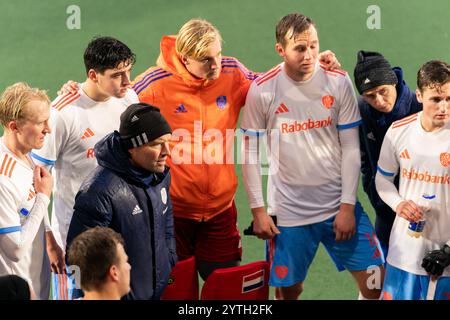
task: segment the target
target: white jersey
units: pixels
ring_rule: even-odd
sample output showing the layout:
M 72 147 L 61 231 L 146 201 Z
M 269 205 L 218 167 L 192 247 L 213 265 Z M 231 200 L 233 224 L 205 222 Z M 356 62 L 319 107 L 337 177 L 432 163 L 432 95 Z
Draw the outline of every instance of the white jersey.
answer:
M 409 236 L 407 232 L 409 223 L 406 219 L 396 216 L 390 237 L 389 252 L 387 259 L 388 263 L 398 268 L 414 274 L 427 275 L 426 271 L 421 267 L 422 259 L 428 251 L 439 249 L 450 239 L 450 121 L 441 130 L 434 132 L 426 132 L 422 127 L 421 122 L 422 112 L 420 112 L 393 123 L 387 132 L 384 139 L 378 163 L 378 172 L 386 176 L 394 176 L 398 171 L 400 175 L 399 188 L 399 195 L 406 200 L 412 200 L 421 205 L 432 209 L 424 214 L 426 222 L 422 237 L 417 238 Z M 446 268 L 443 276 L 450 276 L 450 268 Z
M 47 135 L 44 147 L 31 153 L 34 160 L 40 164 L 54 166 L 53 173 L 55 180 L 51 221 L 56 240 L 65 251 L 67 233 L 73 213 L 73 209 L 75 197 L 82 183 L 87 176 L 98 164 L 94 154 L 94 145 L 106 135 L 119 129 L 121 113 L 130 105 L 138 102 L 138 98 L 134 91 L 128 90 L 126 96 L 120 99 L 113 97 L 104 102 L 98 102 L 93 100 L 85 94 L 82 85 L 76 94 L 66 94 L 55 99 L 52 104 L 50 120 L 51 134 Z
M 269 175 L 267 192 L 268 212 L 277 216 L 278 224 L 282 226 L 295 226 L 311 224 L 323 221 L 338 213 L 341 199 L 341 146 L 339 141 L 338 130 L 359 126 L 361 120 L 355 95 L 350 78 L 343 70 L 327 71 L 317 63 L 312 78 L 303 82 L 296 82 L 286 75 L 283 62 L 252 83 L 248 94 L 241 126 L 245 134 L 253 135 L 255 131 L 266 130 L 269 138 L 269 165 L 273 172 Z
M 22 225 L 33 206 L 36 199 L 36 192 L 33 185 L 33 168 L 19 159 L 6 147 L 0 138 L 0 237 L 5 234 L 12 232 L 20 232 Z M 29 247 L 25 248 L 23 256 L 16 262 L 9 259 L 0 246 L 0 275 L 10 274 L 14 274 L 26 279 L 34 291 L 40 299 L 48 299 L 50 286 L 50 266 L 46 252 L 45 239 L 45 230 L 44 221 L 43 219 L 35 238 Z

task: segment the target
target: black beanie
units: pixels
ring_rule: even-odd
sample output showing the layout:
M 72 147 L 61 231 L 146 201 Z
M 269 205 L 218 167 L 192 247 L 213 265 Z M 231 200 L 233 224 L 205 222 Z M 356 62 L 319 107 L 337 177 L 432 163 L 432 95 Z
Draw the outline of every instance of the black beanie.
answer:
M 161 114 L 158 108 L 157 108 L 145 103 L 137 103 L 129 106 L 121 115 L 119 133 L 124 146 L 127 149 L 138 147 L 150 142 L 164 135 L 173 132 L 165 118 Z
M 398 80 L 396 75 L 388 61 L 379 52 L 359 51 L 357 54 L 357 62 L 354 71 L 355 84 L 358 91 L 361 95 L 365 91 L 381 85 L 394 85 L 398 83 Z

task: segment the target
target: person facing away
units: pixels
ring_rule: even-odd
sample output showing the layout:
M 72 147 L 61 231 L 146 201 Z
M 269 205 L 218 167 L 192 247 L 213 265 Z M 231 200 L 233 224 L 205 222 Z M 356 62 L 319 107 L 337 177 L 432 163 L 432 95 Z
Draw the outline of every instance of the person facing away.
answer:
M 418 102 L 415 93 L 410 90 L 403 78 L 403 70 L 399 67 L 391 68 L 390 64 L 383 55 L 377 52 L 361 51 L 357 52 L 357 60 L 354 70 L 354 79 L 356 87 L 360 95 L 358 99 L 358 106 L 361 114 L 362 122 L 359 131 L 361 158 L 361 170 L 363 187 L 376 214 L 375 227 L 376 234 L 379 240 L 385 256 L 387 257 L 390 233 L 395 218 L 395 214 L 388 205 L 383 202 L 376 191 L 375 178 L 382 143 L 389 126 L 394 122 L 422 110 L 422 104 Z M 398 175 L 395 180 L 395 184 L 398 188 Z
M 103 227 L 96 227 L 85 231 L 75 237 L 68 249 L 68 263 L 72 266 L 78 267 L 80 285 L 84 293 L 84 300 L 119 300 L 130 291 L 130 273 L 131 267 L 128 261 L 128 257 L 125 251 L 125 244 L 123 239 L 120 234 L 109 228 Z
M 28 283 L 25 279 L 19 276 L 15 275 L 2 275 L 0 278 L 0 300 L 36 300 L 36 296 L 34 292 Z
M 384 260 L 369 219 L 356 198 L 360 166 L 358 127 L 361 121 L 351 81 L 346 72 L 340 70 L 328 71 L 318 62 L 319 40 L 314 22 L 303 14 L 293 13 L 283 17 L 276 26 L 276 50 L 284 61 L 256 80 L 252 85 L 248 93 L 241 126 L 245 136 L 243 176 L 254 220 L 254 233 L 262 239 L 273 239 L 270 244 L 271 270 L 269 284 L 276 287 L 276 299 L 297 299 L 303 290 L 303 283 L 320 242 L 324 244 L 339 270 L 348 269 L 358 284 L 361 299 L 378 299 L 381 288 L 370 288 L 367 281 L 374 266 L 382 271 Z M 269 150 L 268 207 L 266 212 L 262 191 L 260 167 L 259 150 L 266 136 Z M 276 216 L 277 226 L 273 221 L 268 214 Z
M 44 139 L 51 131 L 49 124 L 49 99 L 44 91 L 36 88 L 31 88 L 27 83 L 16 83 L 6 88 L 0 98 L 0 120 L 4 130 L 4 134 L 0 140 L 0 275 L 14 274 L 25 279 L 40 299 L 48 299 L 50 284 L 50 265 L 49 256 L 51 260 L 51 266 L 54 271 L 61 271 L 64 267 L 63 254 L 61 249 L 56 245 L 48 218 L 48 207 L 53 183 L 53 179 L 46 169 L 34 164 L 30 156 L 31 149 L 40 149 L 44 143 Z
M 191 19 L 182 26 L 176 36 L 163 36 L 160 45 L 161 51 L 155 67 L 150 68 L 136 78 L 132 86 L 142 102 L 151 104 L 159 108 L 175 131 L 171 143 L 172 157 L 168 160 L 173 174 L 171 193 L 174 209 L 174 218 L 177 247 L 177 253 L 180 259 L 185 259 L 195 255 L 198 270 L 202 278 L 206 279 L 210 273 L 219 268 L 236 266 L 240 263 L 242 252 L 240 234 L 237 225 L 237 212 L 234 199 L 237 186 L 237 178 L 235 174 L 234 159 L 233 139 L 241 108 L 243 107 L 249 86 L 258 74 L 247 69 L 238 59 L 222 55 L 222 38 L 219 30 L 208 21 L 201 19 Z M 322 56 L 322 60 L 329 60 L 331 66 L 336 64 L 335 55 L 329 52 Z
M 433 60 L 422 65 L 418 72 L 416 95 L 419 102 L 423 104 L 423 111 L 394 122 L 388 129 L 382 145 L 375 182 L 377 191 L 381 198 L 396 214 L 390 237 L 385 280 L 383 288 L 383 298 L 388 300 L 449 299 L 450 288 L 450 193 L 450 65 L 443 61 Z M 399 175 L 399 187 L 394 184 L 395 175 Z M 430 297 L 427 291 L 431 286 Z
M 169 193 L 171 177 L 166 162 L 170 153 L 168 145 L 172 130 L 157 108 L 144 103 L 130 105 L 121 115 L 119 131 L 115 131 L 107 135 L 95 145 L 95 151 L 99 166 L 86 178 L 76 196 L 73 215 L 68 232 L 67 242 L 69 246 L 76 236 L 87 229 L 99 226 L 108 227 L 119 233 L 123 237 L 132 270 L 130 282 L 130 292 L 123 298 L 144 300 L 159 299 L 168 282 L 170 273 L 177 260 L 174 235 L 172 206 Z

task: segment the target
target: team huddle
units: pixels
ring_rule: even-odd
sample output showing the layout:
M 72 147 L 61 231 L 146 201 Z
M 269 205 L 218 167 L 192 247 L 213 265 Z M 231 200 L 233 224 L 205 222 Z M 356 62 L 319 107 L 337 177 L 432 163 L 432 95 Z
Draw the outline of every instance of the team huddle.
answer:
M 238 185 L 233 161 L 235 136 L 240 113 L 242 138 L 243 179 L 253 217 L 253 234 L 267 242 L 267 259 L 270 264 L 269 285 L 275 287 L 275 299 L 297 300 L 320 243 L 324 245 L 339 271 L 348 270 L 358 286 L 360 299 L 411 300 L 450 299 L 450 64 L 434 59 L 423 64 L 417 74 L 417 90 L 411 91 L 403 79 L 403 69 L 392 66 L 379 52 L 358 51 L 353 81 L 360 96 L 356 96 L 351 79 L 331 51 L 319 52 L 319 36 L 314 22 L 304 14 L 294 13 L 283 16 L 276 26 L 276 51 L 284 61 L 265 73 L 252 72 L 235 58 L 222 56 L 222 39 L 219 31 L 207 20 L 193 19 L 183 25 L 176 36 L 162 36 L 157 63 L 131 81 L 130 72 L 136 58 L 129 46 L 112 37 L 97 37 L 88 44 L 84 56 L 87 79 L 81 83 L 67 82 L 52 103 L 44 91 L 18 82 L 5 89 L 0 99 L 0 120 L 5 132 L 0 142 L 0 276 L 15 275 L 14 281 L 25 280 L 30 291 L 25 296 L 48 300 L 51 286 L 53 299 L 106 299 L 161 300 L 176 262 L 195 257 L 197 271 L 205 281 L 214 270 L 239 266 L 242 250 L 234 198 Z M 374 227 L 356 197 L 361 172 L 363 187 L 377 215 Z M 268 168 L 267 205 L 263 194 L 262 155 L 267 150 Z M 381 286 L 373 286 L 369 281 L 375 269 L 379 270 Z M 51 196 L 53 200 L 50 218 L 47 211 Z M 0 291 L 10 288 L 0 280 Z

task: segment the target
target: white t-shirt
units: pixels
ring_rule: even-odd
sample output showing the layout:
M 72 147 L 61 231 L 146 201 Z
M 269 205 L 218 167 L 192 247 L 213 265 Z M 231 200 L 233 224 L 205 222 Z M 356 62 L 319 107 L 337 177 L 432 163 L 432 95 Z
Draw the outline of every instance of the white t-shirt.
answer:
M 98 165 L 94 153 L 94 145 L 106 135 L 119 129 L 121 113 L 130 105 L 139 101 L 134 91 L 128 90 L 126 96 L 120 99 L 113 97 L 104 102 L 94 101 L 85 94 L 81 85 L 77 94 L 66 94 L 55 99 L 52 104 L 50 120 L 51 134 L 47 135 L 44 147 L 38 150 L 33 150 L 32 156 L 37 163 L 48 166 L 54 166 L 53 173 L 55 180 L 51 223 L 56 240 L 65 251 L 67 233 L 73 213 L 74 202 L 76 194 L 85 178 Z
M 16 157 L 4 144 L 2 139 L 0 139 L 0 237 L 11 232 L 20 232 L 22 225 L 33 206 L 36 199 L 36 192 L 33 185 L 33 168 Z M 40 299 L 48 299 L 50 284 L 50 268 L 45 248 L 45 233 L 44 220 L 42 220 L 40 227 L 33 241 L 29 247 L 25 248 L 18 262 L 11 261 L 0 246 L 0 275 L 14 274 L 26 279 Z
M 421 266 L 422 260 L 427 251 L 439 249 L 450 240 L 450 121 L 441 130 L 433 132 L 426 132 L 422 127 L 420 120 L 423 112 L 420 112 L 393 123 L 387 132 L 384 139 L 378 163 L 378 172 L 386 176 L 394 176 L 398 171 L 400 175 L 399 194 L 404 200 L 412 200 L 432 209 L 425 214 L 426 223 L 422 237 L 417 238 L 409 236 L 407 232 L 409 223 L 406 219 L 396 216 L 390 237 L 389 252 L 387 259 L 388 263 L 398 268 L 414 274 L 427 275 L 426 271 Z M 450 271 L 447 267 L 444 272 L 444 276 L 450 276 Z M 396 205 L 387 203 L 392 206 Z
M 247 98 L 241 127 L 246 135 L 252 135 L 265 129 L 269 138 L 269 165 L 272 171 L 268 178 L 268 213 L 276 215 L 280 226 L 295 226 L 311 224 L 323 221 L 338 213 L 341 200 L 341 146 L 339 141 L 338 130 L 359 126 L 361 120 L 355 95 L 350 78 L 344 71 L 326 71 L 317 63 L 313 76 L 305 82 L 296 82 L 286 75 L 283 62 L 258 79 L 251 85 Z

